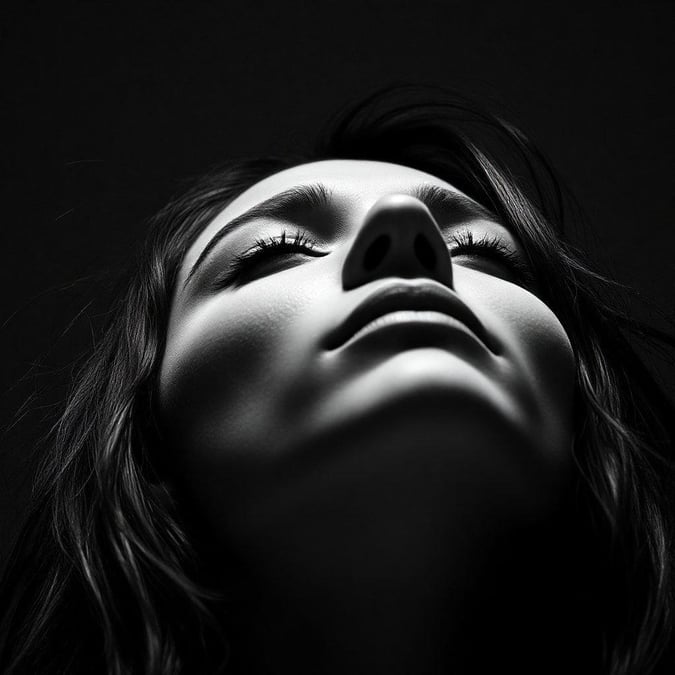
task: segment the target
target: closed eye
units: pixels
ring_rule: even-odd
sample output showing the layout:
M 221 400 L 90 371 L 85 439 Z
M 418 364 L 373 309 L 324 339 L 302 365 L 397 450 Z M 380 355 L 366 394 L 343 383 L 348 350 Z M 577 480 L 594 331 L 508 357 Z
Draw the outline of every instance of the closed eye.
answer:
M 316 257 L 327 256 L 327 252 L 317 250 L 317 242 L 304 232 L 298 230 L 289 236 L 288 231 L 284 230 L 278 237 L 260 238 L 256 240 L 254 246 L 239 254 L 235 255 L 224 274 L 219 276 L 215 283 L 217 287 L 225 286 L 240 279 L 257 265 L 281 264 L 286 268 L 293 265 L 288 261 L 288 254 L 300 254 Z M 471 230 L 466 229 L 452 235 L 450 250 L 453 259 L 467 257 L 469 261 L 480 268 L 486 259 L 504 268 L 520 282 L 527 286 L 532 286 L 536 283 L 534 276 L 528 265 L 522 260 L 519 254 L 509 248 L 497 235 L 483 234 L 476 238 Z
M 289 237 L 288 231 L 284 230 L 279 237 L 260 238 L 256 240 L 255 245 L 242 253 L 236 255 L 229 264 L 224 274 L 218 277 L 215 283 L 217 287 L 225 286 L 240 279 L 247 273 L 257 266 L 277 261 L 287 267 L 289 265 L 284 254 L 303 254 L 315 257 L 327 256 L 326 252 L 316 250 L 318 243 L 304 232 L 297 231 Z
M 519 254 L 507 246 L 497 235 L 483 234 L 475 239 L 471 230 L 463 230 L 452 236 L 451 254 L 453 258 L 466 257 L 479 260 L 476 264 L 480 267 L 482 261 L 486 259 L 507 269 L 509 273 L 515 276 L 517 280 L 527 286 L 535 286 L 535 278 L 529 266 L 524 262 Z

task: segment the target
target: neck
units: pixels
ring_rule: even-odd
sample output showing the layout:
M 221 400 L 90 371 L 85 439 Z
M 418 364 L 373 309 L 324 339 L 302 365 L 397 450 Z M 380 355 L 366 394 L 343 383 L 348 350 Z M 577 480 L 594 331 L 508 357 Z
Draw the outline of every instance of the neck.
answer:
M 273 486 L 262 485 L 255 494 L 255 509 L 243 509 L 226 535 L 235 554 L 224 556 L 234 568 L 220 576 L 230 580 L 227 634 L 231 635 L 233 674 L 292 673 L 296 675 L 335 675 L 346 673 L 440 675 L 512 671 L 520 674 L 578 672 L 573 649 L 583 642 L 586 598 L 580 586 L 578 529 L 557 514 L 570 512 L 569 506 L 547 499 L 548 492 L 557 493 L 522 469 L 515 459 L 526 455 L 504 428 L 486 424 L 473 432 L 471 443 L 454 428 L 456 444 L 449 450 L 431 424 L 422 415 L 411 450 L 395 424 L 378 425 L 369 446 L 360 435 L 354 452 L 337 452 L 331 465 L 327 448 L 313 470 L 302 466 L 292 476 L 275 476 Z M 530 483 L 542 486 L 531 499 Z M 352 449 L 348 439 L 340 439 L 345 448 Z
M 298 579 L 286 574 L 240 577 L 236 592 L 231 596 L 233 621 L 228 629 L 233 647 L 233 673 L 280 673 L 337 675 L 347 673 L 441 675 L 509 671 L 525 673 L 585 672 L 580 664 L 586 637 L 578 583 L 568 557 L 541 532 L 513 533 L 483 550 L 464 551 L 451 561 L 433 557 L 417 548 L 415 557 L 403 555 L 393 560 L 387 570 L 341 573 L 334 569 L 330 580 L 307 576 Z

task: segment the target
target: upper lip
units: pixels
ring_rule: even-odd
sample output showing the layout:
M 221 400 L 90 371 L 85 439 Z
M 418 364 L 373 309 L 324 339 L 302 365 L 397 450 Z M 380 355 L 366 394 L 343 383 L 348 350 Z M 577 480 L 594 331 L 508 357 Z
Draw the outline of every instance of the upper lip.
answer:
M 404 310 L 441 312 L 460 321 L 489 348 L 487 332 L 481 322 L 466 304 L 450 289 L 425 282 L 426 283 L 400 283 L 380 289 L 370 295 L 353 310 L 343 322 L 328 334 L 324 344 L 325 348 L 329 350 L 334 349 L 342 345 L 359 330 L 375 319 L 391 312 Z

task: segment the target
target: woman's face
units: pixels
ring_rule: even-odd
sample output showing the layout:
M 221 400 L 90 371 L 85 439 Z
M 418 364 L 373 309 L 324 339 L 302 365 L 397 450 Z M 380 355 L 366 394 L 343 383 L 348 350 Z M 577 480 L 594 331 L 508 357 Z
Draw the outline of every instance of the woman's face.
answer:
M 301 543 L 324 535 L 333 542 L 355 529 L 363 534 L 390 521 L 420 533 L 433 520 L 436 535 L 458 511 L 480 514 L 480 519 L 536 518 L 554 504 L 565 488 L 571 456 L 574 359 L 569 339 L 554 313 L 524 284 L 521 267 L 526 264 L 516 235 L 451 185 L 434 176 L 405 166 L 371 161 L 331 160 L 297 166 L 260 181 L 231 202 L 204 230 L 186 255 L 177 284 L 159 382 L 160 422 L 176 469 L 175 477 L 216 537 L 257 547 L 267 540 Z

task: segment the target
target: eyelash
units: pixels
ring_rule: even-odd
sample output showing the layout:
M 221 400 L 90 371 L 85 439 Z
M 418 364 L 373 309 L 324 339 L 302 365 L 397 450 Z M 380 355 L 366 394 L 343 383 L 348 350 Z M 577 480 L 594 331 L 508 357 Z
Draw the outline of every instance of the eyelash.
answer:
M 226 277 L 220 281 L 219 285 L 224 284 L 238 277 L 250 264 L 272 258 L 284 252 L 295 253 L 305 253 L 318 257 L 322 253 L 314 253 L 318 243 L 304 232 L 296 231 L 291 238 L 285 229 L 279 237 L 260 238 L 256 240 L 254 246 L 242 253 L 235 256 L 229 265 Z M 508 267 L 518 280 L 528 285 L 534 284 L 534 277 L 528 266 L 522 261 L 518 255 L 503 244 L 498 236 L 485 234 L 476 239 L 470 230 L 463 230 L 451 237 L 456 246 L 451 252 L 454 256 L 476 254 L 493 260 Z
M 228 277 L 237 277 L 253 260 L 259 262 L 285 252 L 299 252 L 312 253 L 318 244 L 304 232 L 296 232 L 290 240 L 288 234 L 285 229 L 278 238 L 270 237 L 266 240 L 261 238 L 255 240 L 255 245 L 241 254 L 237 254 L 229 265 Z
M 457 246 L 452 255 L 469 255 L 473 253 L 492 259 L 508 267 L 518 280 L 528 286 L 535 285 L 535 278 L 528 265 L 522 260 L 520 256 L 502 243 L 497 235 L 482 234 L 478 239 L 474 239 L 473 233 L 469 230 L 464 230 L 452 236 L 452 240 Z

